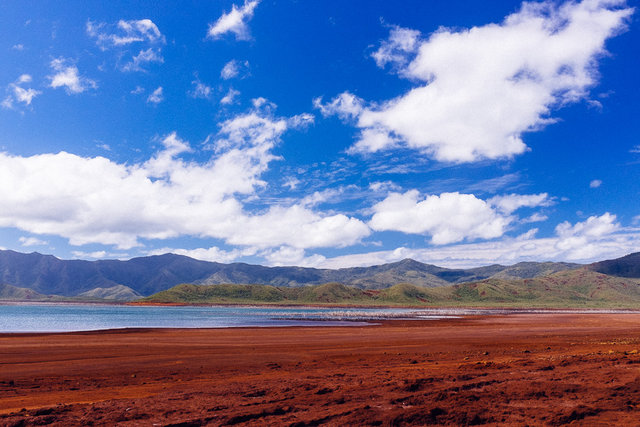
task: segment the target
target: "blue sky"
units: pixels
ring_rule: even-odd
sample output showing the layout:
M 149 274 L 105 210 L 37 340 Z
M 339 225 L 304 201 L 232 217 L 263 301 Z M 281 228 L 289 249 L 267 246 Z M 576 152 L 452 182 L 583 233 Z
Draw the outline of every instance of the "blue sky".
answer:
M 172 252 L 212 261 L 336 267 L 378 264 L 408 258 L 452 268 L 542 260 L 588 262 L 640 250 L 640 130 L 639 31 L 635 1 L 585 0 L 581 2 L 363 1 L 258 0 L 213 2 L 135 2 L 9 2 L 0 14 L 0 248 L 53 254 L 66 259 L 126 258 Z

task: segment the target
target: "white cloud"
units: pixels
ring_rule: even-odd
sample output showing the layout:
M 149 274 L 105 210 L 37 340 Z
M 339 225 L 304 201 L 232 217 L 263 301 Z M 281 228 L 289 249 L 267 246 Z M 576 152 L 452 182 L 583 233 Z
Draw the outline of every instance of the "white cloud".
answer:
M 382 41 L 380 48 L 371 55 L 379 67 L 383 68 L 389 63 L 399 70 L 405 67 L 409 62 L 410 57 L 414 56 L 419 47 L 421 33 L 418 31 L 395 26 L 391 29 L 389 39 Z
M 142 50 L 127 63 L 122 67 L 122 71 L 145 71 L 144 66 L 153 62 L 162 63 L 165 61 L 160 52 L 160 49 L 155 49 L 149 48 L 145 50 Z
M 632 153 L 640 153 L 640 145 L 637 145 L 633 147 L 630 151 Z
M 209 25 L 207 36 L 215 39 L 229 32 L 234 34 L 237 40 L 250 40 L 250 34 L 247 23 L 252 17 L 254 11 L 260 0 L 254 0 L 252 1 L 246 1 L 242 7 L 239 7 L 234 4 L 228 13 L 223 13 L 219 19 L 214 23 Z
M 596 180 L 592 180 L 589 185 L 591 189 L 592 188 L 597 188 L 601 186 L 602 185 L 602 181 L 598 179 L 594 179 Z
M 463 162 L 509 157 L 523 153 L 527 148 L 522 139 L 522 133 L 536 130 L 552 122 L 551 111 L 566 104 L 584 99 L 597 80 L 597 59 L 605 53 L 604 41 L 623 30 L 633 9 L 625 7 L 624 0 L 586 0 L 558 5 L 552 2 L 524 3 L 519 11 L 509 16 L 500 24 L 490 24 L 465 30 L 439 29 L 423 41 L 411 30 L 396 28 L 373 56 L 379 65 L 396 64 L 399 74 L 420 84 L 405 94 L 377 105 L 344 107 L 346 98 L 358 99 L 348 93 L 344 93 L 324 107 L 323 114 L 334 112 L 345 117 L 357 116 L 357 126 L 363 134 L 351 151 L 374 152 L 396 146 L 400 143 L 424 153 L 440 161 Z
M 290 177 L 286 179 L 286 181 L 282 184 L 290 190 L 295 190 L 301 183 L 301 182 L 298 178 L 294 177 Z
M 522 220 L 523 223 L 527 223 L 542 222 L 547 220 L 548 216 L 541 214 L 536 212 L 531 215 L 530 216 L 523 219 Z
M 248 73 L 249 67 L 249 62 L 245 61 L 231 60 L 225 64 L 221 71 L 220 75 L 222 79 L 227 80 L 240 76 L 244 76 Z
M 120 20 L 115 27 L 102 23 L 96 23 L 88 20 L 86 26 L 86 31 L 89 36 L 95 38 L 97 44 L 103 48 L 110 46 L 122 46 L 138 42 L 159 43 L 164 43 L 165 39 L 155 24 L 149 19 L 143 19 L 139 20 Z
M 230 88 L 227 93 L 220 101 L 221 104 L 225 105 L 229 105 L 234 103 L 236 98 L 240 93 L 239 91 L 235 90 L 232 88 Z
M 302 129 L 307 127 L 313 124 L 315 120 L 315 116 L 309 113 L 303 113 L 293 116 L 288 119 L 288 123 L 290 127 L 298 129 Z
M 221 71 L 220 76 L 221 74 L 221 78 L 225 79 L 225 80 L 233 78 L 237 76 L 239 72 L 238 69 L 237 61 L 233 60 L 225 64 Z
M 73 94 L 81 93 L 89 89 L 96 89 L 97 85 L 95 81 L 82 76 L 80 76 L 78 68 L 67 60 L 63 58 L 58 58 L 51 61 L 50 66 L 55 74 L 49 76 L 50 82 L 49 87 L 54 88 L 64 87 L 68 94 Z
M 191 82 L 194 87 L 190 94 L 190 96 L 194 98 L 210 99 L 213 94 L 213 89 L 209 86 L 202 82 L 198 79 Z
M 396 192 L 401 189 L 401 187 L 391 181 L 381 181 L 383 182 L 376 181 L 378 182 L 373 182 L 369 184 L 369 189 L 373 192 L 387 192 L 394 191 Z
M 138 86 L 134 87 L 136 88 L 129 93 L 134 94 L 136 94 L 135 95 L 143 93 L 145 90 L 144 88 L 138 85 Z
M 275 104 L 267 100 L 267 99 L 263 97 L 259 97 L 251 100 L 253 106 L 257 109 L 261 109 L 272 110 L 276 108 Z
M 35 237 L 27 237 L 23 236 L 18 239 L 21 244 L 25 247 L 34 246 L 43 246 L 48 245 L 48 242 L 37 238 Z
M 439 245 L 480 238 L 489 239 L 502 236 L 512 219 L 497 212 L 486 202 L 470 194 L 450 193 L 443 193 L 439 195 L 430 195 L 419 201 L 419 193 L 415 190 L 410 190 L 403 194 L 399 193 L 391 193 L 382 201 L 373 206 L 373 215 L 369 223 L 372 229 L 378 231 L 390 230 L 413 234 L 423 234 L 430 235 L 432 243 Z
M 180 248 L 171 248 L 165 247 L 148 252 L 148 255 L 160 255 L 170 253 L 187 256 L 193 258 L 204 261 L 224 263 L 231 263 L 243 256 L 252 255 L 256 252 L 253 249 L 245 250 L 234 249 L 229 251 L 224 250 L 214 246 L 207 248 L 184 249 Z
M 332 115 L 337 115 L 343 119 L 352 119 L 358 117 L 362 112 L 364 108 L 364 101 L 356 96 L 347 92 L 344 92 L 336 97 L 330 102 L 326 104 L 322 104 L 322 97 L 316 98 L 313 101 L 314 107 L 320 110 L 321 114 L 326 117 Z
M 72 251 L 72 253 L 76 258 L 85 259 L 89 258 L 90 259 L 102 259 L 113 256 L 112 255 L 112 254 L 105 252 L 107 251 L 102 250 L 100 251 L 87 252 L 81 251 Z
M 278 266 L 289 266 L 312 267 L 316 267 L 326 260 L 324 256 L 316 254 L 306 257 L 304 249 L 290 247 L 288 246 L 283 246 L 275 250 L 266 251 L 261 254 L 267 261 L 267 265 Z
M 26 88 L 22 86 L 28 83 L 31 83 L 32 77 L 27 74 L 22 74 L 16 81 L 8 85 L 7 90 L 9 93 L 7 97 L 3 101 L 1 105 L 5 108 L 13 108 L 16 102 L 22 103 L 27 106 L 31 104 L 32 100 L 43 92 L 30 88 Z
M 12 46 L 12 49 L 17 51 L 21 51 L 24 50 L 24 45 L 22 44 L 16 44 Z
M 515 238 L 504 238 L 499 241 L 452 245 L 422 249 L 413 249 L 401 247 L 394 250 L 348 255 L 327 259 L 318 266 L 324 268 L 336 268 L 373 265 L 398 261 L 408 257 L 423 262 L 451 268 L 468 268 L 496 264 L 509 265 L 525 261 L 564 261 L 584 263 L 619 257 L 636 251 L 640 244 L 640 232 L 636 229 L 625 230 L 615 223 L 615 216 L 605 212 L 605 215 L 590 217 L 587 221 L 574 224 L 563 223 L 555 236 L 544 238 L 535 238 L 536 229 Z
M 163 101 L 164 100 L 163 93 L 163 89 L 161 86 L 156 89 L 148 96 L 147 101 L 148 103 L 152 103 L 157 104 Z
M 598 254 L 601 250 L 598 246 L 598 239 L 604 236 L 608 236 L 619 230 L 620 226 L 615 221 L 617 216 L 607 213 L 599 217 L 593 216 L 589 217 L 586 221 L 577 223 L 573 225 L 566 221 L 558 225 L 555 230 L 558 237 L 556 244 L 556 248 L 565 252 L 568 252 L 567 259 L 588 259 Z
M 343 247 L 357 243 L 370 234 L 369 228 L 362 221 L 345 215 L 320 212 L 302 204 L 271 205 L 267 210 L 247 211 L 242 200 L 248 198 L 259 198 L 259 190 L 267 184 L 260 177 L 277 157 L 271 152 L 284 133 L 290 128 L 289 119 L 275 117 L 256 109 L 223 122 L 213 142 L 213 156 L 202 163 L 183 159 L 193 149 L 173 133 L 162 140 L 164 148 L 143 163 L 118 163 L 103 157 L 83 157 L 63 152 L 23 157 L 0 153 L 0 200 L 4 201 L 0 214 L 0 227 L 13 227 L 35 234 L 48 234 L 66 237 L 72 245 L 98 243 L 126 249 L 140 245 L 139 239 L 162 239 L 188 236 L 222 239 L 227 244 L 264 250 L 284 246 L 301 249 L 320 247 Z
M 539 193 L 541 194 L 526 195 L 512 194 L 508 195 L 496 196 L 486 201 L 497 208 L 501 212 L 507 215 L 523 207 L 527 207 L 532 208 L 532 207 L 549 206 L 552 202 L 547 193 Z

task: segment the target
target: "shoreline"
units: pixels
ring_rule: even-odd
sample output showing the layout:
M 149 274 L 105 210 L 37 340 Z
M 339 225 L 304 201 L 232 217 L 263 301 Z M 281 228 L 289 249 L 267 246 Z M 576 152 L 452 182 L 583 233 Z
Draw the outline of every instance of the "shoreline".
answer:
M 536 312 L 545 313 L 563 312 L 572 313 L 636 313 L 640 314 L 640 308 L 626 307 L 582 307 L 534 306 L 528 307 L 504 305 L 412 305 L 408 304 L 378 305 L 330 303 L 292 303 L 288 304 L 278 303 L 242 303 L 238 302 L 220 303 L 183 303 L 173 302 L 169 303 L 155 302 L 115 301 L 44 301 L 22 300 L 0 300 L 0 306 L 5 305 L 86 305 L 109 306 L 152 307 L 211 307 L 284 308 L 335 308 L 358 309 L 400 309 L 423 310 L 472 310 L 495 311 L 530 313 Z

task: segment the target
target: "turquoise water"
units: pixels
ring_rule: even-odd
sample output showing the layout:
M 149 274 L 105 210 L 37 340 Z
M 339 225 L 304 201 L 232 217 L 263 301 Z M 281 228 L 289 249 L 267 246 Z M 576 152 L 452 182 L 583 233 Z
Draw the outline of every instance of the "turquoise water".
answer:
M 26 304 L 0 304 L 0 332 L 62 332 L 125 328 L 217 328 L 240 327 L 274 327 L 311 325 L 318 326 L 343 325 L 360 325 L 364 322 L 384 318 L 415 317 L 416 310 L 398 309 L 331 308 L 297 307 L 162 307 L 88 304 Z

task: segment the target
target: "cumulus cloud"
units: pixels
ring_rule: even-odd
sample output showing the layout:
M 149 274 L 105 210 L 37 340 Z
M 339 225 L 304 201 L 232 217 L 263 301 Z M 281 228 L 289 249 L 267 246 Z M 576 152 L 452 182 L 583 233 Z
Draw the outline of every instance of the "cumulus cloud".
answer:
M 602 181 L 598 179 L 594 179 L 596 180 L 592 180 L 589 185 L 591 189 L 592 188 L 597 188 L 601 186 L 602 185 Z
M 253 16 L 254 11 L 260 0 L 254 0 L 252 1 L 246 1 L 242 7 L 239 7 L 234 4 L 228 13 L 223 13 L 215 23 L 209 25 L 207 36 L 210 38 L 216 39 L 227 33 L 234 33 L 236 40 L 248 40 L 251 38 L 249 29 L 247 23 Z
M 275 117 L 262 110 L 253 110 L 223 122 L 212 143 L 213 147 L 211 158 L 203 162 L 189 161 L 184 159 L 194 150 L 174 133 L 168 135 L 162 140 L 163 148 L 143 163 L 118 163 L 103 157 L 84 157 L 64 152 L 23 157 L 0 152 L 0 199 L 4 201 L 0 214 L 0 227 L 14 227 L 30 233 L 55 235 L 67 238 L 72 245 L 99 243 L 126 249 L 140 245 L 140 239 L 162 239 L 186 236 L 221 239 L 227 244 L 263 250 L 285 246 L 300 249 L 320 247 L 343 247 L 357 243 L 370 234 L 370 228 L 360 220 L 345 215 L 320 212 L 299 203 L 277 204 L 260 211 L 247 210 L 242 199 L 259 197 L 259 190 L 267 184 L 260 177 L 277 157 L 271 152 L 291 125 L 291 119 Z
M 547 261 L 551 260 L 587 263 L 603 259 L 614 258 L 636 251 L 640 244 L 640 232 L 636 229 L 623 229 L 615 220 L 615 215 L 606 213 L 600 216 L 592 216 L 585 221 L 574 224 L 563 223 L 557 227 L 555 236 L 544 238 L 536 238 L 536 228 L 518 237 L 500 239 L 499 241 L 450 245 L 423 249 L 415 249 L 400 247 L 394 250 L 355 254 L 326 259 L 317 266 L 324 268 L 336 268 L 373 265 L 397 261 L 407 258 L 451 268 L 468 268 L 496 264 L 509 265 L 525 261 Z
M 615 222 L 616 216 L 609 213 L 606 213 L 600 216 L 591 216 L 586 221 L 577 223 L 573 225 L 566 221 L 558 225 L 555 230 L 558 237 L 558 240 L 555 245 L 557 249 L 569 253 L 568 259 L 586 259 L 598 254 L 601 249 L 598 246 L 598 239 L 604 236 L 610 235 L 619 230 L 620 226 Z
M 50 66 L 54 73 L 55 74 L 49 76 L 50 82 L 49 88 L 59 88 L 64 87 L 68 94 L 77 94 L 89 89 L 97 89 L 97 84 L 95 81 L 80 75 L 77 66 L 73 64 L 68 60 L 63 58 L 58 58 L 51 61 Z
M 450 193 L 443 193 L 439 195 L 430 195 L 420 201 L 419 191 L 411 190 L 404 193 L 391 193 L 387 198 L 373 206 L 373 215 L 369 223 L 372 229 L 378 231 L 390 230 L 413 234 L 423 234 L 430 235 L 432 243 L 439 245 L 480 238 L 489 239 L 502 236 L 511 220 L 508 216 L 501 215 L 486 202 L 470 194 Z
M 15 103 L 21 103 L 27 106 L 31 104 L 32 100 L 37 96 L 41 94 L 42 92 L 32 88 L 25 88 L 24 86 L 32 81 L 32 77 L 27 74 L 23 74 L 14 82 L 9 84 L 7 88 L 8 96 L 2 101 L 1 105 L 5 108 L 13 108 Z
M 451 193 L 421 197 L 417 190 L 411 190 L 404 193 L 392 192 L 382 201 L 374 205 L 372 209 L 373 214 L 368 226 L 377 231 L 399 231 L 404 233 L 430 235 L 432 243 L 439 245 L 455 243 L 465 240 L 500 238 L 507 231 L 510 224 L 517 219 L 512 215 L 516 210 L 527 207 L 532 208 L 551 204 L 548 194 L 523 195 L 515 194 L 497 196 L 485 201 L 471 194 Z M 375 183 L 372 190 L 379 190 L 383 183 Z M 540 215 L 536 220 L 543 220 Z
M 157 104 L 161 103 L 164 99 L 163 92 L 163 88 L 160 86 L 151 93 L 147 98 L 147 102 L 150 103 Z
M 587 98 L 589 88 L 597 82 L 597 61 L 605 52 L 605 41 L 623 30 L 633 9 L 626 7 L 624 0 L 585 0 L 560 4 L 554 2 L 524 3 L 519 11 L 505 18 L 504 22 L 459 30 L 441 28 L 423 40 L 415 31 L 399 28 L 392 29 L 390 36 L 373 55 L 378 65 L 392 64 L 400 75 L 416 82 L 416 86 L 402 96 L 377 104 L 364 105 L 360 102 L 344 102 L 355 97 L 347 91 L 326 105 L 319 104 L 321 111 L 355 118 L 362 135 L 352 148 L 352 152 L 373 152 L 390 148 L 400 144 L 420 151 L 440 161 L 465 162 L 508 157 L 523 153 L 527 148 L 522 139 L 523 133 L 533 131 L 553 122 L 552 109 Z
M 87 20 L 86 31 L 89 36 L 96 39 L 96 43 L 102 48 L 127 45 L 138 42 L 160 43 L 164 43 L 165 39 L 155 24 L 149 19 L 143 19 L 139 20 L 120 20 L 115 26 L 104 23 L 98 23 Z

